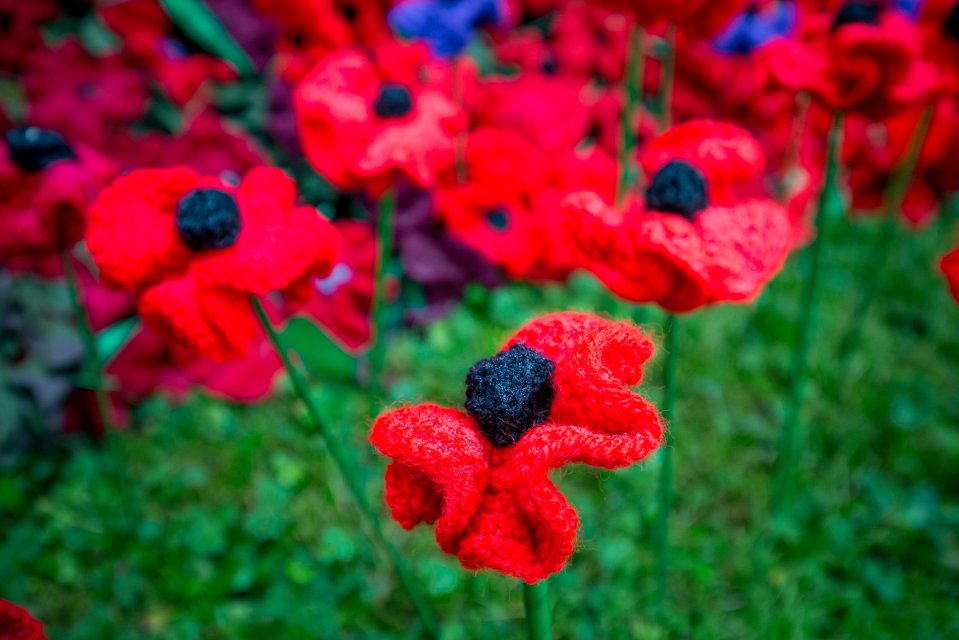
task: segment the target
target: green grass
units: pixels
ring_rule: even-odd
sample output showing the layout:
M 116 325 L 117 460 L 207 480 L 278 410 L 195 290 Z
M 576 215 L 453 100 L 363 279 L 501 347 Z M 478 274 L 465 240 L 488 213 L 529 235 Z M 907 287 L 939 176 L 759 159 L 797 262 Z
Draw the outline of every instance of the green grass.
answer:
M 771 522 L 768 499 L 791 350 L 800 278 L 794 259 L 754 307 L 719 307 L 682 319 L 677 413 L 671 429 L 675 469 L 670 607 L 654 611 L 653 548 L 656 460 L 616 474 L 583 467 L 564 469 L 555 478 L 582 516 L 579 547 L 567 569 L 551 580 L 556 638 L 959 638 L 959 310 L 933 264 L 954 238 L 951 224 L 900 236 L 874 308 L 862 322 L 862 343 L 844 368 L 835 354 L 871 265 L 880 226 L 874 222 L 844 222 L 826 250 L 823 298 L 805 413 L 794 521 Z M 299 409 L 285 390 L 264 406 L 235 409 L 198 396 L 175 408 L 159 399 L 142 408 L 137 431 L 112 435 L 99 446 L 82 445 L 67 459 L 35 458 L 0 478 L 0 596 L 28 605 L 46 622 L 52 638 L 417 638 L 419 622 L 382 557 L 361 532 L 358 514 L 316 439 L 300 436 Z M 386 369 L 393 402 L 427 400 L 460 404 L 465 373 L 473 361 L 489 355 L 514 326 L 541 311 L 574 307 L 600 309 L 619 317 L 633 313 L 585 276 L 563 287 L 515 286 L 490 294 L 474 290 L 461 310 L 425 330 L 396 336 Z M 523 634 L 522 588 L 500 575 L 467 573 L 438 549 L 428 528 L 407 533 L 390 523 L 388 530 L 421 575 L 443 618 L 447 638 L 513 638 Z M 380 505 L 383 461 L 365 444 L 367 401 L 353 386 L 339 383 L 316 386 L 324 411 L 366 466 L 368 491 Z M 661 356 L 650 368 L 643 391 L 656 401 L 660 395 Z M 661 326 L 662 313 L 651 309 L 646 317 L 654 330 Z

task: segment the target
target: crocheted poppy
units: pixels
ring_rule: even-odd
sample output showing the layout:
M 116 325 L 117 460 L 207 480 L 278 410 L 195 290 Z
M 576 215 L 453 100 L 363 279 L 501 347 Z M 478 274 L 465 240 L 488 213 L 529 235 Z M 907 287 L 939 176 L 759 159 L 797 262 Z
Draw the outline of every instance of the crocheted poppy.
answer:
M 56 17 L 60 8 L 54 0 L 36 0 L 29 2 L 18 0 L 0 0 L 0 72 L 15 74 L 21 70 L 28 54 L 43 45 L 43 37 L 40 27 L 43 23 Z
M 573 551 L 578 523 L 577 514 L 549 478 L 549 470 L 575 462 L 611 469 L 620 468 L 642 460 L 660 445 L 664 424 L 652 404 L 628 389 L 641 381 L 642 367 L 655 350 L 652 341 L 635 326 L 583 313 L 562 312 L 535 319 L 514 333 L 499 353 L 474 365 L 467 375 L 465 412 L 426 403 L 388 411 L 375 421 L 369 440 L 384 455 L 393 460 L 385 475 L 385 498 L 395 520 L 407 530 L 422 522 L 435 525 L 437 543 L 446 552 L 457 556 L 466 569 L 490 568 L 534 584 L 561 569 Z
M 480 28 L 505 23 L 506 18 L 504 0 L 402 0 L 391 9 L 388 16 L 389 23 L 398 34 L 405 38 L 414 39 L 422 39 L 428 43 L 434 55 L 445 58 L 452 58 L 462 51 L 473 39 L 475 31 Z
M 220 360 L 242 358 L 258 330 L 248 297 L 288 288 L 303 279 L 328 273 L 334 263 L 340 238 L 331 224 L 313 208 L 295 206 L 296 191 L 294 182 L 278 168 L 254 168 L 237 187 L 218 178 L 202 177 L 189 168 L 181 168 L 136 170 L 118 179 L 100 194 L 89 214 L 87 244 L 107 285 L 139 293 L 139 308 L 145 322 L 159 332 L 185 343 L 202 355 Z
M 0 599 L 0 638 L 7 640 L 47 640 L 41 622 L 31 616 L 28 611 L 8 601 Z
M 959 302 L 959 246 L 958 246 L 943 257 L 940 262 L 940 267 L 947 280 L 948 285 L 954 298 Z
M 749 0 L 686 0 L 680 3 L 673 0 L 589 0 L 595 4 L 628 14 L 640 24 L 647 28 L 671 24 L 676 25 L 688 35 L 701 38 L 711 36 L 727 25 L 734 16 L 745 8 Z
M 339 188 L 349 190 L 363 187 L 375 195 L 381 193 L 403 176 L 424 189 L 433 185 L 436 173 L 452 166 L 454 155 L 453 135 L 466 124 L 463 115 L 438 84 L 432 82 L 428 52 L 425 46 L 389 42 L 378 47 L 369 56 L 360 50 L 348 49 L 333 55 L 317 65 L 297 87 L 294 99 L 298 124 L 307 158 L 317 170 Z
M 114 175 L 113 165 L 84 146 L 73 147 L 57 132 L 32 126 L 7 129 L 0 144 L 0 193 L 4 193 L 0 205 L 0 265 L 14 271 L 31 271 L 46 276 L 59 276 L 62 272 L 61 253 L 75 244 L 83 235 L 85 213 L 99 191 Z
M 771 200 L 757 198 L 739 199 L 734 192 L 735 185 L 750 180 L 763 168 L 763 155 L 756 140 L 736 126 L 707 121 L 694 121 L 678 126 L 651 142 L 640 160 L 648 177 L 644 201 L 634 197 L 618 210 L 594 192 L 575 193 L 564 202 L 562 215 L 566 238 L 578 264 L 592 272 L 616 294 L 633 302 L 655 302 L 671 312 L 690 311 L 709 303 L 725 301 L 746 301 L 753 298 L 783 265 L 791 246 L 791 226 L 787 212 Z

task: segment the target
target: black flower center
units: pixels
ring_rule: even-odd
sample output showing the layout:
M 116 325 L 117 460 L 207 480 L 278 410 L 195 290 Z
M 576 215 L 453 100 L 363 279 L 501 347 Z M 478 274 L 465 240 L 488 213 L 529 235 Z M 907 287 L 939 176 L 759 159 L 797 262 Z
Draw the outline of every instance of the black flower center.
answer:
M 856 23 L 876 25 L 879 21 L 879 17 L 880 9 L 877 3 L 865 1 L 852 1 L 844 4 L 837 14 L 831 26 L 831 30 L 835 31 L 844 25 L 849 24 Z
M 519 343 L 492 357 L 476 363 L 469 371 L 466 380 L 466 398 L 465 407 L 468 414 L 474 418 L 483 434 L 497 447 L 505 447 L 516 443 L 531 428 L 544 422 L 548 419 L 556 393 L 553 382 L 555 363 L 541 353 Z
M 499 231 L 503 231 L 507 229 L 509 225 L 509 215 L 507 210 L 503 207 L 496 207 L 486 211 L 486 220 L 490 226 Z
M 954 39 L 959 40 L 959 2 L 956 2 L 947 16 L 943 28 L 945 33 Z
M 5 137 L 12 158 L 19 168 L 26 172 L 38 172 L 55 162 L 61 160 L 75 159 L 76 155 L 64 138 L 58 133 L 54 131 L 37 127 L 29 126 L 13 128 L 7 131 Z
M 385 82 L 380 87 L 378 95 L 373 106 L 374 112 L 379 116 L 383 118 L 398 118 L 406 115 L 412 110 L 413 104 L 412 97 L 408 89 L 403 85 L 396 83 Z
M 242 226 L 238 205 L 231 195 L 220 189 L 194 189 L 179 201 L 176 216 L 176 225 L 180 236 L 188 247 L 194 251 L 228 248 L 237 242 Z
M 675 213 L 692 220 L 695 214 L 708 206 L 708 192 L 706 179 L 701 171 L 684 161 L 674 160 L 663 165 L 655 175 L 646 191 L 647 210 L 662 212 Z

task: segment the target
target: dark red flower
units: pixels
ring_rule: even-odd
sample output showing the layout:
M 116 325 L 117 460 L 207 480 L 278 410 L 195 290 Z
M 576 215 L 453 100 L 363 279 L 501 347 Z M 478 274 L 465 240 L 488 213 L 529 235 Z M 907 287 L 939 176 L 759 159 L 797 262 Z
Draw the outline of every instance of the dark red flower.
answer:
M 940 74 L 941 90 L 959 98 L 959 2 L 955 0 L 926 0 L 922 5 L 920 20 L 924 56 L 935 64 Z
M 28 611 L 5 600 L 0 599 L 0 637 L 4 640 L 47 640 L 44 632 L 42 623 L 30 615 Z
M 466 412 L 425 403 L 383 413 L 374 423 L 370 437 L 372 444 L 393 462 L 385 473 L 385 498 L 395 520 L 409 530 L 421 522 L 435 525 L 437 542 L 445 552 L 456 555 L 467 569 L 489 568 L 534 583 L 560 570 L 573 552 L 578 522 L 577 514 L 548 477 L 549 470 L 575 462 L 611 469 L 624 467 L 644 459 L 660 445 L 664 424 L 652 404 L 628 388 L 641 382 L 643 365 L 654 352 L 653 342 L 635 326 L 582 313 L 563 312 L 535 319 L 516 332 L 497 355 L 476 364 L 467 375 Z
M 620 11 L 628 14 L 644 27 L 648 28 L 671 24 L 676 25 L 687 34 L 702 38 L 713 35 L 721 29 L 738 13 L 746 7 L 748 0 L 686 0 L 679 2 L 672 0 L 589 0 L 595 4 L 616 11 Z
M 37 127 L 19 127 L 6 130 L 0 153 L 0 193 L 4 194 L 0 207 L 0 265 L 14 271 L 32 271 L 45 276 L 59 276 L 62 272 L 61 253 L 72 246 L 83 236 L 86 212 L 98 192 L 114 175 L 114 166 L 84 146 L 72 147 L 59 133 Z
M 90 212 L 86 244 L 101 270 L 101 278 L 110 286 L 139 293 L 139 310 L 145 322 L 157 331 L 185 343 L 200 354 L 218 360 L 242 358 L 258 331 L 248 297 L 288 288 L 313 275 L 328 273 L 335 261 L 339 243 L 338 232 L 312 207 L 296 207 L 296 184 L 278 168 L 254 168 L 236 188 L 219 178 L 202 177 L 188 168 L 136 170 L 120 178 L 102 192 Z
M 690 311 L 712 302 L 752 300 L 782 266 L 792 245 L 793 233 L 787 212 L 773 201 L 762 198 L 738 199 L 734 187 L 753 178 L 763 167 L 763 155 L 756 140 L 736 126 L 707 121 L 694 121 L 678 126 L 649 143 L 641 159 L 648 181 L 644 200 L 632 197 L 621 210 L 608 205 L 609 200 L 589 191 L 571 195 L 562 206 L 567 241 L 579 265 L 591 271 L 617 295 L 634 302 L 655 302 L 672 312 Z
M 56 17 L 59 10 L 57 2 L 50 0 L 34 0 L 27 2 L 20 0 L 0 0 L 0 71 L 11 74 L 20 72 L 27 57 L 31 52 L 43 46 L 43 37 L 40 27 L 43 23 Z
M 104 22 L 124 40 L 126 52 L 161 84 L 171 100 L 181 106 L 189 102 L 201 87 L 208 81 L 226 82 L 236 78 L 236 71 L 227 63 L 197 49 L 175 26 L 157 0 L 118 0 L 114 2 L 100 4 L 98 9 Z
M 295 90 L 296 115 L 305 153 L 312 165 L 338 188 L 350 190 L 363 187 L 376 195 L 404 176 L 421 188 L 433 186 L 437 173 L 452 167 L 454 154 L 453 135 L 465 126 L 463 114 L 452 102 L 443 87 L 429 79 L 434 76 L 426 47 L 389 42 L 378 47 L 368 56 L 361 50 L 348 49 L 332 55 L 312 69 Z
M 940 262 L 940 267 L 947 280 L 948 285 L 954 298 L 959 302 L 959 245 L 957 247 L 945 255 Z

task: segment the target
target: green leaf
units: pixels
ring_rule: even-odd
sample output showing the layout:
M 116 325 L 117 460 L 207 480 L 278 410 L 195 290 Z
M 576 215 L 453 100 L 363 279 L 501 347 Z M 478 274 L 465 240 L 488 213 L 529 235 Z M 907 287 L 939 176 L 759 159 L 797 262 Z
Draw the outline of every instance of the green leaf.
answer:
M 138 318 L 133 317 L 116 323 L 97 333 L 96 338 L 98 352 L 102 363 L 106 363 L 113 359 L 120 350 L 126 345 L 135 329 L 139 326 Z
M 344 351 L 325 333 L 311 321 L 303 317 L 293 317 L 281 334 L 284 345 L 295 352 L 311 375 L 322 381 L 344 382 L 350 384 L 355 383 L 356 360 Z
M 122 46 L 121 40 L 101 22 L 94 12 L 89 12 L 78 23 L 78 34 L 85 49 L 95 56 L 100 56 L 119 51 Z
M 170 17 L 183 32 L 198 45 L 209 52 L 231 63 L 243 77 L 255 75 L 256 70 L 252 62 L 245 52 L 232 37 L 223 25 L 202 0 L 159 0 Z

